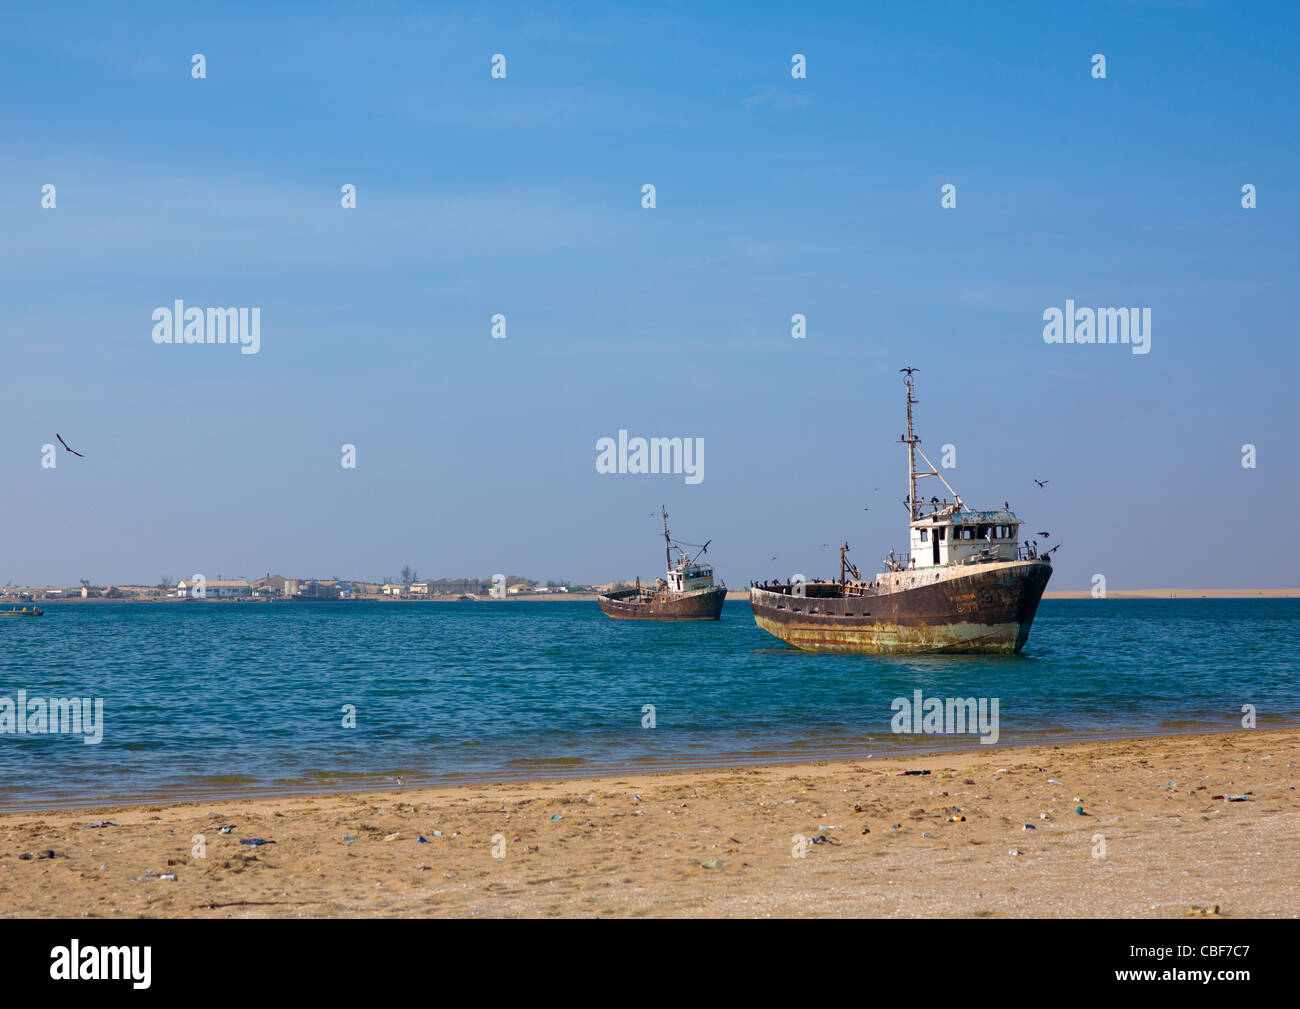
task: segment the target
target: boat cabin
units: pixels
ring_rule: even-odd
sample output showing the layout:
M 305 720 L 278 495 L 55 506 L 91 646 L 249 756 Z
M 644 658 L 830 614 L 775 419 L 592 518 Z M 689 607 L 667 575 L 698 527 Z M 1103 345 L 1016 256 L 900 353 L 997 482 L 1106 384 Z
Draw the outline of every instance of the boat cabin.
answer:
M 676 568 L 667 571 L 667 583 L 670 590 L 676 592 L 688 592 L 713 587 L 713 570 L 711 566 L 706 564 L 680 562 Z
M 959 563 L 974 563 L 982 561 L 1015 561 L 1018 555 L 1018 529 L 1021 523 L 1012 512 L 1005 508 L 986 511 L 974 511 L 963 507 L 943 509 L 910 522 L 910 547 L 911 567 L 917 569 Z

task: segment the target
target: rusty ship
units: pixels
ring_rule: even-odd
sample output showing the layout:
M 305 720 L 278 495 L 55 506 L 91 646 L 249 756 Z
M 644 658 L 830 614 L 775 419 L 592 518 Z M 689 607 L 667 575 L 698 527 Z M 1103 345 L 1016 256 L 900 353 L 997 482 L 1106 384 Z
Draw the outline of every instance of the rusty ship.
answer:
M 980 510 L 969 509 L 922 451 L 913 427 L 914 368 L 904 368 L 907 405 L 907 435 L 898 441 L 907 446 L 909 474 L 909 551 L 898 558 L 891 549 L 881 571 L 868 581 L 848 559 L 849 545 L 841 546 L 839 580 L 752 583 L 749 595 L 757 626 L 793 646 L 810 651 L 867 654 L 948 653 L 1018 653 L 1025 645 L 1035 613 L 1052 571 L 1050 555 L 1058 546 L 1039 554 L 1037 540 L 1020 543 L 1020 521 L 1006 503 L 1002 509 Z M 917 480 L 936 476 L 952 497 L 918 500 Z M 917 472 L 918 454 L 929 470 Z
M 701 561 L 711 540 L 699 546 L 694 554 L 682 550 L 683 546 L 696 547 L 692 544 L 679 544 L 670 537 L 666 508 L 662 508 L 666 557 L 666 578 L 660 578 L 651 586 L 643 586 L 638 575 L 635 587 L 597 595 L 598 604 L 605 614 L 616 619 L 665 620 L 719 620 L 727 590 L 724 584 L 714 585 L 713 567 Z M 674 551 L 678 554 L 676 563 L 673 558 Z

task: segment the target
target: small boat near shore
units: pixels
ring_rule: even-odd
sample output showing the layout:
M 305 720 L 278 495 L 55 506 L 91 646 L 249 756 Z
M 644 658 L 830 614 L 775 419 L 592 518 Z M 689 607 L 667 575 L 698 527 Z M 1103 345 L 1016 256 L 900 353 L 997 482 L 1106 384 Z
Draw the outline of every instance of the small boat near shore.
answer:
M 666 549 L 666 578 L 657 579 L 653 586 L 642 586 L 638 575 L 635 587 L 597 595 L 597 602 L 607 616 L 617 619 L 664 620 L 719 620 L 727 590 L 725 584 L 715 585 L 713 568 L 700 560 L 712 540 L 706 541 L 693 555 L 681 549 L 694 544 L 679 544 L 672 540 L 668 529 L 666 508 L 662 508 Z M 674 564 L 673 551 L 678 553 L 678 559 Z
M 20 608 L 14 607 L 8 610 L 0 610 L 0 617 L 39 617 L 44 615 L 44 611 L 34 605 L 33 606 Z

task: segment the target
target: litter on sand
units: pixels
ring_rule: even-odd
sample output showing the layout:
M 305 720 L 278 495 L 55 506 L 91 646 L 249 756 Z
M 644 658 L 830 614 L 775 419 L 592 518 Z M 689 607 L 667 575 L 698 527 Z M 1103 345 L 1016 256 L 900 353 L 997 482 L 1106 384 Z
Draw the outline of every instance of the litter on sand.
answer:
M 244 838 L 239 841 L 239 844 L 247 846 L 258 846 L 277 843 L 275 841 L 257 838 Z

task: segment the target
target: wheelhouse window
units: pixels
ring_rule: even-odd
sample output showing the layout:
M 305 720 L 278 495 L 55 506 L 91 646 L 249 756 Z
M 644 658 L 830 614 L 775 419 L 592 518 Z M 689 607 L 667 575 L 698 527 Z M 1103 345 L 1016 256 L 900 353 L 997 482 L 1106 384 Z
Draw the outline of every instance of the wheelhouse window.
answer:
M 928 529 L 920 529 L 920 542 L 928 542 Z

